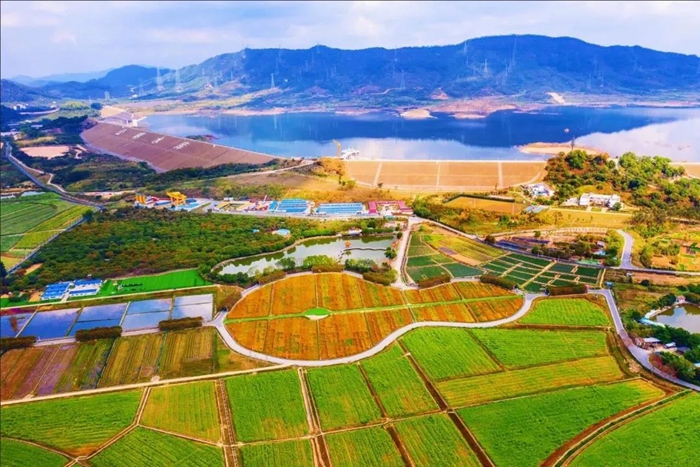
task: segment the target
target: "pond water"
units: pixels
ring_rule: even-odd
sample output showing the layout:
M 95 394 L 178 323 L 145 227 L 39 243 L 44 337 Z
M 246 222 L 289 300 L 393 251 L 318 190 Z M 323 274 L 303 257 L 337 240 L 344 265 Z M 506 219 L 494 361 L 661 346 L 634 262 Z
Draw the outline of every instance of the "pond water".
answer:
M 267 254 L 239 260 L 233 260 L 222 268 L 221 274 L 235 274 L 240 272 L 252 275 L 278 263 L 282 258 L 293 258 L 299 267 L 306 257 L 314 255 L 323 255 L 331 257 L 343 262 L 347 259 L 367 259 L 380 262 L 385 258 L 384 254 L 387 247 L 391 246 L 394 237 L 376 237 L 342 238 L 335 237 L 327 239 L 317 239 L 305 241 L 296 246 L 282 252 Z
M 535 112 L 500 111 L 478 120 L 460 120 L 447 115 L 421 120 L 408 120 L 394 114 L 380 113 L 351 116 L 326 113 L 298 113 L 269 116 L 250 116 L 218 115 L 213 117 L 185 115 L 152 115 L 145 120 L 144 125 L 154 131 L 181 136 L 208 134 L 216 138 L 215 143 L 286 157 L 314 157 L 336 155 L 336 148 L 333 139 L 340 141 L 342 147 L 358 149 L 362 158 L 375 158 L 405 160 L 472 160 L 545 159 L 550 156 L 522 154 L 515 146 L 538 142 L 567 143 L 575 136 L 577 144 L 603 149 L 616 157 L 628 151 L 649 155 L 662 155 L 680 161 L 700 161 L 700 109 L 640 108 L 593 108 L 561 106 Z
M 670 326 L 684 329 L 692 333 L 700 333 L 700 307 L 686 304 L 685 305 L 676 307 L 672 310 L 666 311 L 660 314 L 656 315 L 655 320 L 660 323 Z
M 6 315 L 0 317 L 0 338 L 11 337 L 16 337 L 18 333 L 26 323 L 31 316 L 31 313 L 21 313 Z
M 22 331 L 20 337 L 29 336 L 36 336 L 38 340 L 51 339 L 65 337 L 76 319 L 79 309 L 75 308 L 36 313 L 35 315 Z

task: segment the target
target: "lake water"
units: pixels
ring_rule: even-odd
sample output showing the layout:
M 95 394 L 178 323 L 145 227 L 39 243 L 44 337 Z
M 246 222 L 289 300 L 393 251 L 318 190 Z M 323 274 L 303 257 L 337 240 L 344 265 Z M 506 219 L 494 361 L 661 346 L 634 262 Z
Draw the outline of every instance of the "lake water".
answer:
M 686 304 L 667 311 L 655 316 L 655 320 L 660 323 L 670 326 L 684 329 L 692 333 L 700 333 L 700 307 Z
M 270 116 L 249 116 L 219 115 L 214 117 L 182 115 L 151 115 L 143 123 L 153 131 L 182 136 L 209 134 L 216 137 L 215 143 L 286 157 L 314 157 L 336 155 L 336 148 L 333 139 L 339 140 L 343 148 L 357 148 L 362 158 L 378 158 L 404 160 L 431 159 L 453 160 L 526 159 L 545 159 L 549 156 L 523 154 L 514 147 L 536 142 L 567 143 L 575 136 L 577 144 L 603 149 L 616 157 L 627 151 L 650 155 L 662 155 L 680 161 L 700 161 L 700 109 L 634 108 L 587 108 L 563 106 L 534 112 L 498 111 L 483 119 L 463 120 L 444 115 L 422 120 L 409 120 L 392 114 L 380 113 L 352 116 L 318 113 L 299 113 Z
M 367 259 L 380 262 L 385 258 L 384 254 L 387 247 L 391 246 L 394 237 L 363 237 L 361 238 L 344 238 L 316 239 L 303 242 L 298 245 L 283 252 L 263 255 L 232 261 L 222 268 L 221 274 L 235 274 L 240 272 L 252 275 L 278 263 L 282 258 L 293 258 L 299 267 L 306 257 L 314 255 L 323 255 L 332 257 L 343 262 L 347 259 Z

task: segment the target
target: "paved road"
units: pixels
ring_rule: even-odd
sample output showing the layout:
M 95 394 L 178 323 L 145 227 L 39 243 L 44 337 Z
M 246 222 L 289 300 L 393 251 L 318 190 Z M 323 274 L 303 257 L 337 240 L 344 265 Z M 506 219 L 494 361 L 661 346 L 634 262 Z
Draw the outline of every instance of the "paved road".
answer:
M 616 331 L 629 351 L 640 364 L 645 368 L 660 377 L 681 386 L 700 392 L 700 386 L 695 385 L 678 379 L 672 376 L 662 372 L 651 365 L 649 358 L 652 353 L 636 346 L 629 336 L 624 326 L 611 290 L 604 289 L 591 292 L 605 297 L 613 319 Z
M 686 275 L 699 276 L 700 272 L 691 272 L 668 270 L 649 268 L 643 268 L 635 266 L 632 262 L 632 256 L 634 245 L 634 238 L 624 230 L 618 229 L 617 232 L 623 237 L 624 241 L 623 249 L 620 266 L 614 268 L 619 269 L 642 272 L 671 275 Z
M 526 314 L 530 310 L 533 300 L 544 295 L 541 294 L 527 294 L 522 307 L 516 314 L 510 317 L 495 321 L 476 323 L 423 322 L 412 323 L 393 332 L 372 348 L 360 353 L 351 356 L 327 360 L 297 360 L 280 358 L 253 351 L 242 346 L 229 334 L 224 325 L 225 314 L 221 314 L 215 320 L 205 325 L 215 327 L 228 346 L 233 350 L 245 356 L 281 365 L 293 365 L 307 367 L 317 367 L 353 363 L 370 357 L 379 353 L 401 336 L 414 329 L 425 327 L 477 328 L 490 328 L 516 321 Z

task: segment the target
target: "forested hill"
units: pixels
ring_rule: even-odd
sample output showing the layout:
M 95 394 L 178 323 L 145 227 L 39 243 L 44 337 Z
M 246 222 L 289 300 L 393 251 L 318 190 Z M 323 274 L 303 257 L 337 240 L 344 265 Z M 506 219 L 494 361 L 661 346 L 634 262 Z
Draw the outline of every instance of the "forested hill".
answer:
M 337 102 L 383 102 L 401 105 L 424 101 L 471 97 L 515 96 L 524 101 L 544 101 L 548 92 L 606 95 L 650 96 L 669 95 L 675 98 L 700 93 L 700 60 L 698 56 L 661 52 L 639 47 L 603 47 L 572 38 L 555 38 L 531 35 L 487 37 L 469 40 L 457 45 L 387 49 L 342 50 L 319 46 L 303 50 L 273 49 L 248 49 L 211 58 L 199 64 L 179 69 L 180 93 L 176 93 L 177 78 L 174 71 L 163 75 L 164 90 L 158 92 L 154 74 L 143 80 L 144 92 L 154 98 L 187 97 L 191 99 L 224 97 L 266 90 L 259 102 L 298 104 Z M 68 98 L 78 91 L 63 83 L 38 90 L 56 97 L 63 91 Z

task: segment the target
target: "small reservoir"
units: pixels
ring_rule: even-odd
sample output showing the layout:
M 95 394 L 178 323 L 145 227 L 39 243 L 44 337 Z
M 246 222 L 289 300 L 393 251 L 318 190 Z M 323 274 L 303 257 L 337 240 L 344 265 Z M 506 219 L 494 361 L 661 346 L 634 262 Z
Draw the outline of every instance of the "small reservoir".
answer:
M 688 304 L 682 304 L 657 315 L 653 318 L 658 322 L 670 326 L 684 329 L 692 333 L 700 333 L 700 307 Z

